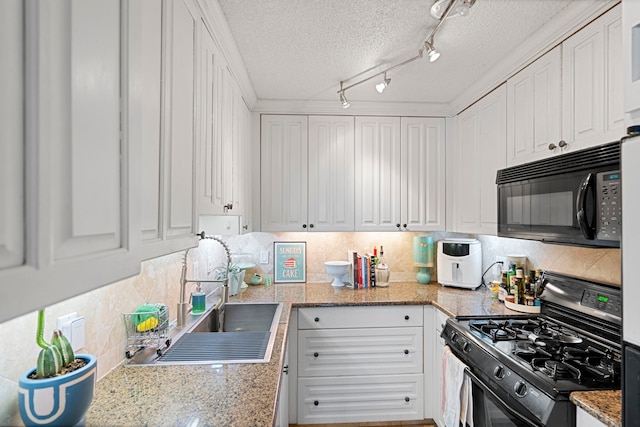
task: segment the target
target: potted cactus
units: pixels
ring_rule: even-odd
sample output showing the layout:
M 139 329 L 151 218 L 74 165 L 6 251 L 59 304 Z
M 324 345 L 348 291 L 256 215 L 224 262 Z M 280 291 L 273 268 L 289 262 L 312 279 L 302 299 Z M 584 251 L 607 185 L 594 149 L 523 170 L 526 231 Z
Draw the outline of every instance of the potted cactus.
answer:
M 38 315 L 38 324 L 36 336 L 37 345 L 41 347 L 36 366 L 22 374 L 19 379 L 18 396 L 18 402 L 21 418 L 26 426 L 66 425 L 70 426 L 75 425 L 82 420 L 92 401 L 97 372 L 97 359 L 94 355 L 82 354 L 75 355 L 69 342 L 58 329 L 54 331 L 51 343 L 44 340 L 44 310 L 39 310 Z

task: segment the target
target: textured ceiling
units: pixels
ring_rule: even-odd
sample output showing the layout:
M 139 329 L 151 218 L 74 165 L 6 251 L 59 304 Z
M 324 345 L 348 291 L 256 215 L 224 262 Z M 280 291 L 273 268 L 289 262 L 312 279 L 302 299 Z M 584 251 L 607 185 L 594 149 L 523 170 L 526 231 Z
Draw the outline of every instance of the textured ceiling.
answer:
M 428 12 L 435 0 L 219 0 L 258 98 L 262 100 L 336 100 L 340 80 L 346 81 L 370 69 L 392 65 L 415 55 L 437 22 Z M 436 34 L 434 46 L 443 53 L 437 62 L 431 63 L 425 57 L 389 73 L 392 82 L 382 96 L 373 89 L 378 78 L 347 91 L 349 101 L 450 102 L 495 64 L 543 26 L 573 0 L 477 0 L 467 17 L 448 18 Z

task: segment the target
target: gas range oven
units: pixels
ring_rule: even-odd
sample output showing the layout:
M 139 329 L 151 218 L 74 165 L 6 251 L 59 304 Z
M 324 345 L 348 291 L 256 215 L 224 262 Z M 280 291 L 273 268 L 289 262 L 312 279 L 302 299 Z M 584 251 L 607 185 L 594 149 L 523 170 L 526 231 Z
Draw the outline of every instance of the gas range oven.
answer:
M 575 405 L 568 400 L 570 393 L 576 391 L 609 390 L 621 389 L 621 293 L 619 288 L 546 271 L 543 275 L 544 291 L 541 297 L 541 313 L 535 315 L 483 317 L 462 317 L 447 320 L 442 332 L 442 337 L 451 350 L 467 367 L 465 374 L 471 378 L 473 386 L 473 417 L 475 426 L 575 426 Z

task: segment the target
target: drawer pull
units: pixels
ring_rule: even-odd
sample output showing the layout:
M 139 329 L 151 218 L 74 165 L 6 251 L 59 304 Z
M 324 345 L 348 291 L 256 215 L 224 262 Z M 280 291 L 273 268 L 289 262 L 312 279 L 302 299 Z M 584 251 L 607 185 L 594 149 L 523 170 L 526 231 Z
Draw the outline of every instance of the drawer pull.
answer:
M 405 399 L 405 402 L 410 402 L 410 398 L 409 397 L 405 397 L 404 401 Z
M 313 356 L 316 358 L 320 355 L 318 354 L 320 353 L 314 352 Z
M 405 315 L 404 319 L 407 320 L 411 319 L 410 318 L 410 316 L 409 315 Z
M 319 405 L 319 401 L 316 400 L 313 402 L 314 406 L 318 406 Z
M 319 317 L 315 317 L 314 320 L 315 322 L 319 322 L 320 318 L 319 320 Z
M 409 350 L 407 349 L 405 349 L 404 352 L 405 355 L 408 355 L 409 354 Z

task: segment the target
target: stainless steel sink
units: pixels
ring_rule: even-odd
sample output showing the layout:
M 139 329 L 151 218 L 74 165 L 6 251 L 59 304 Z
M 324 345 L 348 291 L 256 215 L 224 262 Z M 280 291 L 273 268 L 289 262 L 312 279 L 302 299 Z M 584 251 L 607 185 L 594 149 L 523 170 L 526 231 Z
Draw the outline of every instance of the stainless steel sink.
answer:
M 282 303 L 227 303 L 218 308 L 211 308 L 199 316 L 191 315 L 191 323 L 182 331 L 174 337 L 174 343 L 160 356 L 153 356 L 135 355 L 128 365 L 181 365 L 227 363 L 265 363 L 270 361 L 282 309 Z

